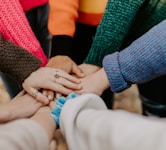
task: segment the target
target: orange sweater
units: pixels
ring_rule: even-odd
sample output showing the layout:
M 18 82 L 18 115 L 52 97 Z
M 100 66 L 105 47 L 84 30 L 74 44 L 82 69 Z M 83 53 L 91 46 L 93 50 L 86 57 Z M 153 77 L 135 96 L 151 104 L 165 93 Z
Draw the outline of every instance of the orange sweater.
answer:
M 108 0 L 49 0 L 50 7 L 50 11 L 48 25 L 49 30 L 52 35 L 67 35 L 73 37 L 75 32 L 75 23 L 76 21 L 81 23 L 89 25 L 96 26 L 98 25 L 103 14 L 107 1 Z

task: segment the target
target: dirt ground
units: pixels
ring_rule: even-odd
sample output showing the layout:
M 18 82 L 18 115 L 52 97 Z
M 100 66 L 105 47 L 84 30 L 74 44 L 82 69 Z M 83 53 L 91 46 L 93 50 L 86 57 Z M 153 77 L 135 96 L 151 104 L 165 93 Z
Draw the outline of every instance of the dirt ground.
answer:
M 112 108 L 117 109 L 123 109 L 132 112 L 137 113 L 141 113 L 141 105 L 139 97 L 139 93 L 138 92 L 137 87 L 138 86 L 134 85 L 132 87 L 118 94 L 115 94 L 114 99 L 115 97 L 114 107 Z M 58 148 L 58 150 L 67 150 L 67 146 L 63 137 L 59 129 L 55 133 L 55 138 L 57 142 Z M 0 104 L 4 104 L 10 101 L 10 99 L 5 89 L 1 80 L 0 81 Z

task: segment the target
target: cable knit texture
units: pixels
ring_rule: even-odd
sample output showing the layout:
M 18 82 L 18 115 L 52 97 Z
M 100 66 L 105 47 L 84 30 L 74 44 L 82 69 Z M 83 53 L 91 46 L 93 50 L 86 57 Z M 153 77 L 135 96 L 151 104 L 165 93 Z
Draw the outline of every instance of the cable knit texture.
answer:
M 147 31 L 152 27 L 160 22 L 166 18 L 166 0 L 149 0 L 148 4 L 146 0 L 109 0 L 107 4 L 105 12 L 101 22 L 97 29 L 96 35 L 92 44 L 92 46 L 88 55 L 84 62 L 89 64 L 93 64 L 98 66 L 102 66 L 102 59 L 108 54 L 110 54 L 116 51 L 118 51 L 122 49 L 124 43 L 130 43 Z
M 111 55 L 106 56 L 103 61 L 103 65 L 106 72 L 113 92 L 119 92 L 127 88 L 133 83 L 143 83 L 160 76 L 165 74 L 166 72 L 166 41 L 165 43 L 166 35 L 166 20 L 164 20 L 164 21 L 154 27 L 148 32 L 142 36 L 121 52 L 117 52 Z
M 38 68 L 40 67 L 41 61 L 31 54 L 25 50 L 16 46 L 12 43 L 8 41 L 2 39 L 0 35 L 0 71 L 4 73 L 6 73 L 10 75 L 21 85 L 21 84 L 26 77 L 30 75 L 30 73 L 34 71 Z
M 21 5 L 22 5 L 24 11 L 27 11 L 31 9 L 45 4 L 48 3 L 48 0 L 19 0 Z
M 42 61 L 42 66 L 43 66 L 47 63 L 47 59 L 39 43 L 30 27 L 28 22 L 26 18 L 22 8 L 18 0 L 0 0 L 0 32 L 5 39 L 11 41 L 17 45 L 25 49 L 29 52 L 31 53 Z

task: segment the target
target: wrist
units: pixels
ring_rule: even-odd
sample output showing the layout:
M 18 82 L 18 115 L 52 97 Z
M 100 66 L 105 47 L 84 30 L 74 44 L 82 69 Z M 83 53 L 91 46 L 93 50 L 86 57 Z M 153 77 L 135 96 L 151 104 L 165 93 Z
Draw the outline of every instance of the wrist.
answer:
M 107 77 L 107 75 L 104 69 L 102 67 L 98 72 L 98 78 L 102 79 L 100 81 L 102 90 L 104 91 L 110 87 L 109 81 Z
M 10 105 L 6 104 L 8 105 L 4 105 L 0 106 L 0 123 L 9 122 L 7 121 L 13 120 L 12 117 L 13 119 L 12 114 L 9 107 L 8 106 Z
M 50 111 L 46 111 L 48 110 L 41 112 L 41 111 L 36 113 L 35 115 L 31 117 L 32 120 L 36 122 L 41 126 L 42 126 L 47 133 L 50 140 L 52 139 L 54 132 L 56 128 L 56 124 L 54 120 L 50 114 Z

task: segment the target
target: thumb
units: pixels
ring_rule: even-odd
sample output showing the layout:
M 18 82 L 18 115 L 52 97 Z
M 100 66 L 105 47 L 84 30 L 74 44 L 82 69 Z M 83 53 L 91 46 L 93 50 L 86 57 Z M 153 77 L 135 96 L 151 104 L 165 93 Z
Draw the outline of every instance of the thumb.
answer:
M 76 63 L 73 63 L 72 72 L 74 74 L 78 77 L 81 78 L 85 76 L 82 70 L 81 71 L 81 67 L 80 69 Z

